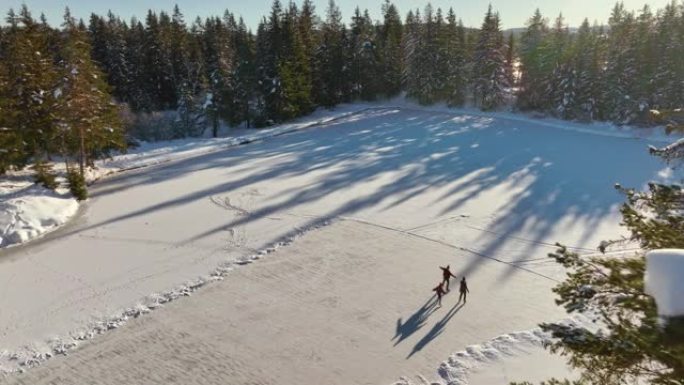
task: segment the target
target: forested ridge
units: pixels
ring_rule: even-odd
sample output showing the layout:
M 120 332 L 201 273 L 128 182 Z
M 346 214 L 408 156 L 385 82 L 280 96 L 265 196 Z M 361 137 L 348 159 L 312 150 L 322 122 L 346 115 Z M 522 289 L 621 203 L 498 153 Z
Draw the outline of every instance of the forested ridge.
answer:
M 458 9 L 435 9 L 429 4 L 423 9 L 409 10 L 405 17 L 389 0 L 382 4 L 382 19 L 374 20 L 358 7 L 347 24 L 333 0 L 320 17 L 309 0 L 284 5 L 277 0 L 253 32 L 240 17 L 226 11 L 223 15 L 188 22 L 177 5 L 171 13 L 150 11 L 143 19 L 123 20 L 115 14 L 93 15 L 87 20 L 75 20 L 67 9 L 62 26 L 50 26 L 43 15 L 36 19 L 25 5 L 17 12 L 10 10 L 0 36 L 0 171 L 33 163 L 41 164 L 55 155 L 78 161 L 82 167 L 98 157 L 125 147 L 126 114 L 136 116 L 156 111 L 175 111 L 170 137 L 198 136 L 208 129 L 216 136 L 222 121 L 229 125 L 265 126 L 307 114 L 318 106 L 332 107 L 343 102 L 391 97 L 402 93 L 423 104 L 445 102 L 452 107 L 470 104 L 489 111 L 513 100 L 517 109 L 538 111 L 565 119 L 586 121 L 605 120 L 623 124 L 646 122 L 650 109 L 675 109 L 684 105 L 684 3 L 673 2 L 661 10 L 642 9 L 633 13 L 616 3 L 606 26 L 592 25 L 587 20 L 573 33 L 560 15 L 551 23 L 538 11 L 534 12 L 521 36 L 504 38 L 499 14 L 489 7 L 479 30 L 465 28 L 458 16 Z

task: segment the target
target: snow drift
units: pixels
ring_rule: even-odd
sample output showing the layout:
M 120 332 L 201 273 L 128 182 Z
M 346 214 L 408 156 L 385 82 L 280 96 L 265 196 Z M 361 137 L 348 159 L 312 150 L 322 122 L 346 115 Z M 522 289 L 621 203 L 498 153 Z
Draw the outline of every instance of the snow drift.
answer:
M 646 265 L 645 288 L 647 293 L 655 298 L 658 308 L 658 312 L 661 316 L 668 317 L 684 316 L 684 250 L 680 249 L 661 249 L 648 252 L 646 256 Z

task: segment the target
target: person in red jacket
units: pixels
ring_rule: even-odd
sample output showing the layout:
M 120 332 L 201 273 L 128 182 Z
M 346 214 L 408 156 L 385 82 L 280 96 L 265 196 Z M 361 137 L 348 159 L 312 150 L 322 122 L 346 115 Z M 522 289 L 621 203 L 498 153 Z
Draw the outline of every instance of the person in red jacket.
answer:
M 438 304 L 441 308 L 441 299 L 442 297 L 445 293 L 443 286 L 443 282 L 440 282 L 437 287 L 436 287 L 433 289 L 432 290 L 436 292 L 437 297 L 438 301 Z
M 445 266 L 447 267 L 440 267 L 443 273 L 443 279 L 442 284 L 446 284 L 446 290 L 448 293 L 449 289 L 449 281 L 451 277 L 458 278 L 450 272 L 450 265 Z

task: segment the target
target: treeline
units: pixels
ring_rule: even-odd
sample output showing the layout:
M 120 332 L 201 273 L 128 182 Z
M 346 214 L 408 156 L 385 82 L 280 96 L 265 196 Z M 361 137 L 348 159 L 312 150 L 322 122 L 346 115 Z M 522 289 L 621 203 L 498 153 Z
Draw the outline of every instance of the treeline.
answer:
M 10 11 L 7 18 L 7 27 L 2 28 L 0 38 L 0 174 L 12 167 L 20 168 L 33 161 L 38 181 L 51 188 L 56 187 L 55 176 L 50 170 L 49 160 L 58 155 L 67 163 L 67 175 L 72 192 L 80 199 L 85 199 L 84 169 L 95 159 L 113 150 L 124 148 L 123 135 L 118 106 L 111 97 L 105 74 L 91 58 L 90 38 L 84 25 L 78 22 L 66 11 L 62 30 L 52 30 L 44 20 L 35 21 L 24 6 L 18 15 Z M 73 167 L 72 160 L 78 162 L 78 168 Z
M 275 0 L 269 14 L 261 20 L 256 31 L 249 30 L 242 19 L 230 13 L 188 23 L 177 6 L 172 13 L 149 11 L 144 21 L 125 21 L 110 12 L 106 17 L 93 14 L 87 22 L 75 20 L 68 13 L 60 29 L 49 26 L 43 17 L 36 21 L 26 7 L 8 14 L 7 23 L 0 32 L 0 171 L 61 155 L 87 165 L 94 158 L 124 146 L 124 133 L 119 112 L 123 105 L 138 115 L 150 112 L 176 110 L 172 137 L 199 135 L 209 128 L 216 136 L 222 121 L 230 125 L 264 126 L 307 114 L 318 106 L 331 107 L 343 102 L 391 97 L 403 92 L 424 105 L 443 101 L 452 107 L 470 103 L 483 109 L 492 109 L 513 101 L 519 109 L 542 111 L 565 119 L 602 120 L 630 123 L 643 119 L 650 109 L 670 109 L 684 106 L 684 5 L 674 2 L 654 14 L 648 7 L 635 14 L 616 4 L 607 27 L 591 26 L 586 20 L 577 33 L 570 31 L 560 16 L 552 27 L 537 10 L 519 41 L 503 38 L 499 15 L 489 7 L 480 30 L 465 28 L 454 10 L 433 9 L 429 4 L 422 10 L 410 10 L 404 19 L 392 2 L 384 1 L 381 20 L 373 21 L 368 12 L 357 9 L 347 25 L 333 0 L 320 18 L 309 0 L 284 6 Z
M 621 3 L 616 4 L 612 11 L 607 27 L 591 26 L 586 19 L 577 32 L 571 35 L 560 16 L 551 29 L 539 11 L 535 13 L 521 39 L 519 50 L 522 77 L 520 82 L 517 103 L 521 109 L 546 111 L 564 119 L 593 120 L 605 120 L 623 124 L 646 120 L 650 109 L 676 109 L 684 106 L 684 3 L 673 2 L 655 14 L 647 5 L 639 13 L 627 12 Z

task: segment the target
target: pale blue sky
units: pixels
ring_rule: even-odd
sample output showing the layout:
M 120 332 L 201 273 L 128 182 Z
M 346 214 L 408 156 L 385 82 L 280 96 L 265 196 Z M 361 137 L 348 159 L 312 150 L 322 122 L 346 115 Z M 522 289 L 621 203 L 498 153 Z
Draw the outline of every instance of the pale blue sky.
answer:
M 18 8 L 25 2 L 36 17 L 43 11 L 53 25 L 59 24 L 65 7 L 69 6 L 74 16 L 87 19 L 91 12 L 105 14 L 110 9 L 127 20 L 134 15 L 143 20 L 148 8 L 171 11 L 175 3 L 179 5 L 189 23 L 197 16 L 222 15 L 224 10 L 228 9 L 237 15 L 242 15 L 249 27 L 255 28 L 261 16 L 269 11 L 272 0 L 120 0 L 102 1 L 80 0 L 0 0 L 0 11 L 5 14 L 10 7 Z M 480 1 L 466 0 L 432 0 L 433 7 L 446 9 L 452 7 L 467 26 L 479 26 L 489 3 L 502 14 L 503 28 L 522 27 L 536 8 L 540 8 L 545 16 L 552 19 L 561 11 L 571 26 L 578 26 L 586 16 L 592 21 L 605 22 L 616 0 L 484 0 Z M 368 8 L 373 18 L 379 18 L 382 0 L 336 0 L 342 11 L 346 23 L 356 6 L 360 5 L 361 9 Z M 627 9 L 640 9 L 647 3 L 654 9 L 661 8 L 672 0 L 623 0 Z M 414 0 L 394 0 L 404 18 L 408 9 L 423 8 L 428 1 Z M 313 0 L 319 15 L 323 17 L 328 0 Z M 280 0 L 285 4 L 289 0 Z

